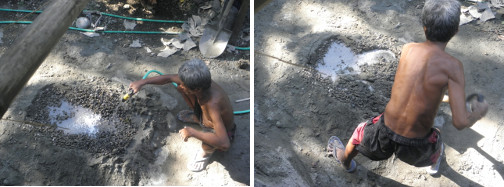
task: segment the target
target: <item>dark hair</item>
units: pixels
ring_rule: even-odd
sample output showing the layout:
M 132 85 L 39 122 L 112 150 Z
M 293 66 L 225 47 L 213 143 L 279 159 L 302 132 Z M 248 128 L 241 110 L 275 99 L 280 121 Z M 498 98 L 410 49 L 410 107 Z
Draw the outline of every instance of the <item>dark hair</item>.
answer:
M 178 73 L 179 77 L 181 80 L 189 89 L 194 90 L 199 88 L 203 90 L 210 88 L 211 84 L 211 75 L 209 70 L 205 63 L 202 60 L 198 59 L 192 59 L 183 64 L 179 69 Z
M 427 40 L 434 41 L 443 42 L 447 42 L 457 33 L 459 25 L 461 11 L 459 2 L 455 0 L 426 0 L 423 8 L 422 15 L 422 25 L 426 28 L 425 33 Z

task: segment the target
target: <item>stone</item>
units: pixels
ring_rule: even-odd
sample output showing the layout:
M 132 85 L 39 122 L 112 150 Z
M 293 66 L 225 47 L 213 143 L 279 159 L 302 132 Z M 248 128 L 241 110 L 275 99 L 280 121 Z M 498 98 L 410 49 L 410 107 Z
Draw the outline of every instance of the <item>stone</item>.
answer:
M 135 40 L 129 45 L 129 47 L 136 48 L 140 48 L 141 46 L 139 39 Z
M 79 17 L 76 21 L 76 27 L 83 29 L 84 29 L 88 28 L 91 24 L 89 19 L 85 17 Z
M 123 24 L 125 28 L 125 29 L 129 30 L 133 30 L 134 29 L 136 25 L 135 21 L 132 21 L 124 20 Z

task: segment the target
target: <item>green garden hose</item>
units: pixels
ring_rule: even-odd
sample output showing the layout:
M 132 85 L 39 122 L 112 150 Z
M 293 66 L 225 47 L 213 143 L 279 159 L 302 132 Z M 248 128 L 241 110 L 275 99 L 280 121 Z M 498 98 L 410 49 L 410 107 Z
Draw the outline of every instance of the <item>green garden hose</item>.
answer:
M 83 32 L 87 32 L 106 33 L 113 33 L 132 34 L 168 34 L 173 35 L 180 34 L 180 32 L 174 32 L 154 31 L 118 31 L 104 30 L 104 31 L 88 29 L 84 29 L 73 27 L 69 27 L 70 30 L 74 30 Z M 0 24 L 30 24 L 33 22 L 31 21 L 0 21 Z
M 135 34 L 166 34 L 173 35 L 180 34 L 180 32 L 174 32 L 152 31 L 109 31 L 105 30 L 105 31 L 98 30 L 84 29 L 73 27 L 69 27 L 70 30 L 75 30 L 83 32 L 109 33 Z M 111 14 L 97 11 L 88 10 L 84 10 L 83 12 L 87 12 L 96 13 L 107 16 L 124 19 L 130 20 L 150 22 L 167 23 L 184 23 L 184 21 L 174 20 L 159 20 L 139 18 L 128 17 Z M 21 10 L 0 8 L 0 11 L 12 12 L 35 13 L 42 13 L 43 11 Z M 0 21 L 0 24 L 30 24 L 33 22 L 29 21 Z M 236 50 L 250 50 L 250 47 L 235 47 Z

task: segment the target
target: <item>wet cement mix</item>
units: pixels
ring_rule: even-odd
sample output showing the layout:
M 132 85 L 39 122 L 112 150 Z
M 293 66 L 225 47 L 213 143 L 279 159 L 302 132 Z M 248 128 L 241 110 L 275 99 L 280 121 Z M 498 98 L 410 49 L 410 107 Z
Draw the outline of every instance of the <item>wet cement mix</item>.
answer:
M 452 126 L 450 105 L 446 103 L 441 104 L 435 123 L 443 126 L 441 131 L 445 147 L 445 156 L 441 162 L 440 175 L 430 176 L 424 168 L 416 168 L 401 161 L 393 156 L 386 161 L 372 161 L 361 155 L 356 156 L 357 168 L 355 173 L 347 173 L 332 156 L 328 157 L 326 148 L 329 137 L 338 136 L 345 144 L 358 124 L 382 113 L 388 101 L 402 47 L 405 43 L 425 41 L 420 18 L 424 1 L 366 0 L 350 1 L 344 0 L 330 1 L 272 0 L 255 12 L 254 43 L 255 64 L 254 143 L 254 181 L 256 186 L 499 186 L 504 183 L 504 154 L 503 133 L 504 119 L 500 113 L 504 110 L 504 102 L 501 91 L 504 85 L 502 78 L 504 52 L 500 50 L 504 45 L 504 31 L 502 26 L 504 9 L 499 1 L 461 1 L 463 21 L 457 34 L 448 45 L 446 51 L 463 62 L 466 81 L 466 95 L 473 93 L 482 93 L 491 105 L 489 113 L 471 128 L 458 131 Z
M 230 47 L 219 57 L 212 59 L 203 57 L 196 45 L 200 36 L 189 34 L 174 35 L 160 34 L 95 34 L 67 31 L 13 102 L 0 122 L 0 185 L 204 185 L 217 186 L 228 185 L 237 186 L 250 185 L 250 117 L 248 113 L 236 115 L 237 133 L 228 152 L 216 152 L 210 160 L 206 170 L 197 173 L 189 171 L 186 167 L 201 146 L 201 141 L 191 138 L 185 143 L 177 132 L 186 125 L 198 129 L 198 125 L 179 122 L 175 116 L 179 111 L 190 109 L 172 84 L 160 86 L 149 85 L 126 101 L 122 101 L 123 95 L 127 93 L 130 82 L 140 79 L 150 70 L 176 74 L 183 63 L 192 58 L 203 59 L 210 69 L 213 78 L 227 93 L 232 101 L 250 97 L 249 59 L 251 52 Z M 164 20 L 188 20 L 198 16 L 202 20 L 220 11 L 219 1 L 155 1 L 145 0 L 111 1 L 93 0 L 84 8 L 122 16 Z M 193 31 L 202 28 L 201 24 L 184 25 L 180 23 L 157 23 L 137 21 L 125 21 L 119 18 L 103 16 L 96 22 L 99 16 L 95 14 L 87 15 L 83 13 L 81 17 L 87 17 L 107 30 L 128 31 L 161 31 L 180 32 L 185 26 Z M 17 36 L 29 25 L 22 24 L 1 24 L 0 29 L 0 54 L 4 53 L 17 40 Z M 1 1 L 0 8 L 7 9 L 35 10 L 44 8 L 51 1 L 41 0 L 26 0 L 22 1 Z M 38 14 L 0 11 L 1 20 L 34 20 Z M 249 46 L 249 21 L 245 21 L 237 41 L 232 45 Z M 232 102 L 234 111 L 249 110 L 250 102 Z M 167 56 L 167 48 L 174 52 Z M 158 75 L 152 72 L 149 77 Z

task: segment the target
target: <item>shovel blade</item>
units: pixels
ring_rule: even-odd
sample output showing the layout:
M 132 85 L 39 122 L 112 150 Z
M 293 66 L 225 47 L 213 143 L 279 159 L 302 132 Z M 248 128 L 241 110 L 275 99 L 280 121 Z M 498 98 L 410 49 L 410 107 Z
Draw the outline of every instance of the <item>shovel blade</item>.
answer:
M 226 47 L 231 35 L 231 31 L 227 30 L 228 29 L 223 29 L 219 31 L 215 26 L 210 25 L 206 27 L 205 28 L 203 35 L 200 40 L 199 47 L 200 50 L 203 55 L 204 56 L 208 58 L 213 58 L 217 57 L 223 53 Z

